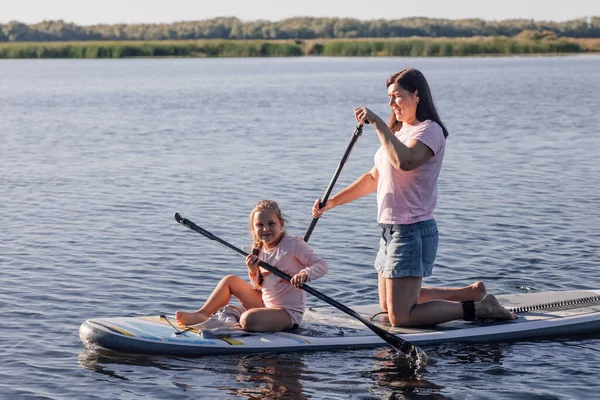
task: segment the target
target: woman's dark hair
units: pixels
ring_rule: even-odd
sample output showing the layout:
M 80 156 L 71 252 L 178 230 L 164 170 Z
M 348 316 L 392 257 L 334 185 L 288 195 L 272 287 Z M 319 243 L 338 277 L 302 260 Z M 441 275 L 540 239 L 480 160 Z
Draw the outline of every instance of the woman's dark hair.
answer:
M 386 83 L 386 87 L 397 84 L 404 89 L 412 93 L 418 90 L 419 101 L 417 105 L 416 116 L 417 120 L 421 121 L 430 120 L 434 121 L 442 128 L 445 139 L 448 135 L 448 131 L 441 121 L 434 104 L 429 86 L 423 74 L 419 71 L 413 68 L 407 68 L 389 77 Z M 402 121 L 398 121 L 393 111 L 387 124 L 391 131 L 396 132 L 402 128 Z

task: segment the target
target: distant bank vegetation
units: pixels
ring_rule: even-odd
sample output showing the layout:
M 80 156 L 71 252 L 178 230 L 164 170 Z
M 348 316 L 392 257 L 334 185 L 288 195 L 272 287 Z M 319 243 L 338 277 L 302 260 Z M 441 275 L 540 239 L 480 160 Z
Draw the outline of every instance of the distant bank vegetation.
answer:
M 481 55 L 546 54 L 559 54 L 593 52 L 600 52 L 600 39 L 577 39 L 569 38 L 555 39 L 541 38 L 543 39 L 494 37 L 454 38 L 417 38 L 371 39 L 290 40 L 275 41 L 255 40 L 224 40 L 220 39 L 183 41 L 113 41 L 0 43 L 0 58 L 115 58 L 138 57 L 266 57 L 315 56 L 458 56 Z
M 235 18 L 219 18 L 197 21 L 177 22 L 169 24 L 124 24 L 81 26 L 59 20 L 28 25 L 15 21 L 0 25 L 0 42 L 74 41 L 167 40 L 223 39 L 238 40 L 278 40 L 297 39 L 301 40 L 320 39 L 423 37 L 459 37 L 498 36 L 515 37 L 524 31 L 551 32 L 557 37 L 588 38 L 600 38 L 600 17 L 594 16 L 563 22 L 520 20 L 487 21 L 479 19 L 467 19 L 457 20 L 422 18 L 408 18 L 393 20 L 380 19 L 363 21 L 354 19 L 301 17 L 286 19 L 276 22 L 263 20 L 245 22 Z
M 30 25 L 13 22 L 0 26 L 0 58 L 113 58 L 136 57 L 251 57 L 318 56 L 453 56 L 600 52 L 600 17 L 563 22 L 536 22 L 529 20 L 488 21 L 478 20 L 448 20 L 417 18 L 394 20 L 361 21 L 349 19 L 311 18 L 297 18 L 274 22 L 265 21 L 243 22 L 234 18 L 219 18 L 203 21 L 166 24 L 109 25 L 79 26 L 61 21 L 51 21 Z

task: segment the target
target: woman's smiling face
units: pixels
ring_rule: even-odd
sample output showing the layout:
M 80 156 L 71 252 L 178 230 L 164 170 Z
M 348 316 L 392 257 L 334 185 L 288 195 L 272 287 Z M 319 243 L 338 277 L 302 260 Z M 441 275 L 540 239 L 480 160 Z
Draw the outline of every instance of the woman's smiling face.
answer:
M 394 113 L 397 120 L 410 124 L 414 123 L 416 120 L 416 112 L 419 99 L 417 91 L 412 93 L 407 90 L 402 88 L 397 82 L 388 87 L 389 105 Z

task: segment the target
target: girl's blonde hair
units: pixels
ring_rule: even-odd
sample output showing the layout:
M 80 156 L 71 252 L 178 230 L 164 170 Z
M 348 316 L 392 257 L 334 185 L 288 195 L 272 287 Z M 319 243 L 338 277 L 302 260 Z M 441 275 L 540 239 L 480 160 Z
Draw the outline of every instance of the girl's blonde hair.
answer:
M 278 205 L 275 201 L 271 200 L 261 200 L 255 204 L 250 214 L 249 223 L 250 231 L 252 232 L 253 240 L 253 249 L 259 249 L 263 246 L 262 240 L 255 235 L 253 227 L 253 220 L 255 213 L 263 211 L 268 211 L 273 213 L 279 220 L 282 226 L 282 230 L 285 231 L 286 221 L 282 214 L 280 209 Z

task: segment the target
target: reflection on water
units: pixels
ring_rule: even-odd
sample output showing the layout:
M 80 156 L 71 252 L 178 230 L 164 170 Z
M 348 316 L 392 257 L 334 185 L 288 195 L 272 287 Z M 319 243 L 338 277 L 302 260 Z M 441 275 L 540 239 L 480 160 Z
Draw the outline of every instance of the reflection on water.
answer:
M 78 364 L 82 367 L 99 374 L 126 381 L 130 379 L 124 374 L 122 375 L 117 372 L 117 368 L 111 369 L 110 366 L 120 367 L 130 365 L 144 367 L 151 367 L 165 370 L 172 369 L 172 365 L 166 360 L 162 363 L 158 361 L 158 357 L 152 357 L 143 355 L 125 354 L 90 346 L 86 346 L 83 352 L 78 355 Z
M 277 355 L 261 356 L 248 356 L 241 358 L 237 364 L 238 372 L 236 375 L 236 381 L 249 383 L 248 387 L 232 390 L 235 394 L 248 399 L 308 399 L 302 392 L 301 378 L 308 373 L 306 364 L 301 359 L 302 356 L 298 354 L 290 354 L 283 357 Z
M 125 381 L 130 381 L 131 370 L 127 368 L 132 366 L 139 370 L 146 370 L 175 371 L 183 375 L 174 374 L 171 382 L 173 386 L 186 391 L 193 391 L 205 387 L 207 382 L 202 381 L 199 376 L 207 376 L 206 372 L 212 372 L 233 378 L 233 382 L 213 382 L 211 386 L 215 392 L 248 399 L 307 399 L 308 397 L 304 394 L 301 381 L 310 375 L 309 367 L 301 360 L 303 356 L 299 353 L 264 355 L 225 356 L 220 358 L 204 357 L 191 358 L 136 355 L 119 353 L 97 348 L 88 347 L 78 356 L 78 362 L 81 367 L 105 377 Z M 201 373 L 190 382 L 190 373 Z
M 557 341 L 533 341 L 521 343 L 471 344 L 451 344 L 425 347 L 429 358 L 425 368 L 416 369 L 394 350 L 386 347 L 368 350 L 345 350 L 309 353 L 262 354 L 214 357 L 179 357 L 132 355 L 92 348 L 80 353 L 78 361 L 80 366 L 98 375 L 97 381 L 128 382 L 134 385 L 130 392 L 142 396 L 147 390 L 140 382 L 151 382 L 154 388 L 152 392 L 161 393 L 161 397 L 177 397 L 177 393 L 188 393 L 190 398 L 297 399 L 319 398 L 325 392 L 324 398 L 399 399 L 423 398 L 446 399 L 467 397 L 473 386 L 482 388 L 493 387 L 495 381 L 504 377 L 518 380 L 521 375 L 536 377 L 532 373 L 541 361 L 532 358 L 539 346 L 549 345 L 555 348 L 551 357 L 559 357 L 565 348 L 561 343 L 574 347 L 582 347 L 590 357 L 589 347 L 582 340 L 598 340 L 600 334 L 566 337 Z M 505 393 L 496 391 L 493 397 L 528 398 L 528 390 L 515 388 Z M 515 353 L 528 361 L 515 364 Z M 537 374 L 543 377 L 548 365 Z M 482 375 L 488 381 L 482 384 Z
M 491 344 L 469 345 L 454 344 L 453 346 L 443 345 L 435 349 L 435 354 L 439 357 L 445 357 L 452 355 L 452 360 L 449 361 L 449 364 L 469 364 L 484 363 L 493 365 L 502 363 L 504 349 L 510 344 Z

